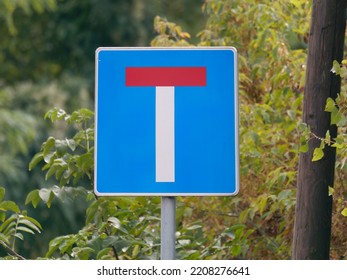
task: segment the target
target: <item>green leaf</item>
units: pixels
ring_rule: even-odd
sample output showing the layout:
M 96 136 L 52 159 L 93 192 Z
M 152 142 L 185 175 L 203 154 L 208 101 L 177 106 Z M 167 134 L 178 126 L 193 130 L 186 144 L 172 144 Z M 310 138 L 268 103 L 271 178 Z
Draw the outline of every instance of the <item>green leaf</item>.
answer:
M 58 170 L 58 166 L 54 165 L 52 165 L 47 172 L 45 176 L 45 180 L 47 180 Z
M 0 231 L 0 240 L 4 242 L 5 244 L 9 244 L 10 242 L 8 237 L 2 233 Z
M 321 141 L 320 147 L 314 149 L 312 161 L 317 161 L 323 158 L 324 156 L 324 150 L 323 152 L 324 146 L 324 141 Z
M 10 237 L 14 235 L 16 232 L 15 228 L 16 226 L 16 222 L 13 222 L 9 224 L 7 228 L 5 228 L 3 232 L 6 236 Z
M 6 230 L 4 229 L 10 228 L 16 225 L 17 216 L 16 215 L 12 215 L 12 216 L 5 220 L 5 222 L 3 222 L 0 226 L 0 232 L 4 232 Z
M 326 112 L 330 112 L 331 114 L 331 118 L 330 123 L 332 124 L 336 124 L 340 122 L 343 118 L 339 110 L 338 110 L 336 102 L 331 98 L 327 98 L 325 109 Z
M 302 153 L 306 153 L 308 151 L 309 147 L 308 142 L 306 138 L 307 137 L 301 136 L 300 139 L 300 146 L 299 151 Z
M 308 125 L 305 123 L 301 123 L 298 125 L 298 129 L 300 132 L 304 132 L 308 130 L 309 130 Z
M 334 193 L 334 188 L 333 188 L 330 186 L 328 186 L 329 196 L 332 196 Z
M 241 245 L 237 244 L 234 245 L 234 243 L 231 248 L 231 251 L 234 257 L 235 255 L 235 257 L 238 256 L 241 252 Z
M 67 117 L 67 113 L 64 110 L 56 108 L 54 108 L 50 110 L 45 114 L 44 119 L 50 118 L 51 122 L 55 122 L 56 120 L 60 120 Z
M 340 72 L 341 68 L 341 67 L 338 61 L 334 60 L 333 62 L 333 66 L 331 70 L 331 72 L 337 75 L 340 75 L 341 71 Z
M 18 224 L 20 224 L 24 225 L 28 228 L 30 228 L 30 229 L 39 233 L 41 232 L 39 227 L 34 223 L 28 219 L 26 218 L 28 217 L 23 217 L 19 220 Z
M 302 8 L 302 2 L 299 0 L 290 0 L 290 4 L 291 2 L 295 7 L 299 9 Z
M 43 145 L 43 155 L 46 163 L 50 162 L 48 161 L 50 160 L 46 160 L 46 156 L 50 154 L 53 147 L 54 149 L 55 145 L 55 138 L 53 137 L 49 137 Z
M 232 226 L 231 225 L 230 230 L 235 231 L 237 230 L 246 228 L 246 225 L 244 224 L 236 224 Z
M 94 219 L 97 213 L 99 205 L 98 202 L 98 200 L 94 200 L 96 201 L 93 201 L 91 205 L 87 208 L 86 213 L 86 222 L 87 224 L 91 223 Z
M 341 114 L 337 108 L 335 106 L 335 110 L 334 108 L 331 113 L 331 117 L 330 124 L 335 125 L 333 124 L 338 124 L 343 118 Z
M 261 199 L 259 205 L 259 211 L 261 215 L 262 215 L 265 209 L 266 209 L 268 197 L 265 197 Z
M 93 167 L 94 161 L 93 154 L 89 152 L 84 154 L 83 154 L 78 157 L 76 161 L 76 165 L 81 168 L 82 171 L 85 171 L 91 169 Z
M 44 153 L 40 152 L 36 154 L 32 159 L 29 164 L 29 171 L 31 171 L 39 162 L 43 160 L 43 154 Z
M 25 218 L 26 220 L 31 222 L 33 224 L 38 228 L 41 230 L 42 230 L 42 227 L 40 223 L 35 219 L 31 217 L 27 216 L 25 216 Z M 40 231 L 38 230 L 37 230 L 38 232 Z
M 43 13 L 44 9 L 44 7 L 41 1 L 32 1 L 31 3 L 33 7 L 33 8 L 36 12 L 40 14 L 41 13 Z
M 344 208 L 341 212 L 342 215 L 346 217 L 347 217 L 347 208 Z
M 2 201 L 4 197 L 5 193 L 5 188 L 4 187 L 0 187 L 0 201 Z
M 49 242 L 49 249 L 45 256 L 45 257 L 49 258 L 58 248 L 61 244 L 67 237 L 65 236 L 60 236 L 56 238 L 55 238 Z
M 43 188 L 39 190 L 39 195 L 42 200 L 47 206 L 49 208 L 50 208 L 54 195 L 52 191 L 48 189 L 44 188 Z
M 36 190 L 31 191 L 27 196 L 25 202 L 26 205 L 30 203 L 31 202 L 34 208 L 36 208 L 41 199 L 39 194 L 39 190 L 36 189 Z
M 90 110 L 85 108 L 82 108 L 78 110 L 73 112 L 71 115 L 71 121 L 76 123 L 78 124 L 92 119 L 95 113 Z
M 31 229 L 26 227 L 20 226 L 18 226 L 17 229 L 17 231 L 26 232 L 34 235 L 36 233 Z
M 61 155 L 66 154 L 68 145 L 66 140 L 62 140 L 56 139 L 55 142 L 55 148 L 59 155 Z
M 12 211 L 19 214 L 20 210 L 18 206 L 15 202 L 11 201 L 4 201 L 0 203 L 0 210 L 5 211 Z
M 76 147 L 76 142 L 72 139 L 65 139 L 68 146 L 72 151 L 75 151 Z
M 202 225 L 193 225 L 186 228 L 187 231 L 191 231 L 202 228 Z
M 333 99 L 329 97 L 330 98 L 327 98 L 325 109 L 326 112 L 332 112 L 335 108 L 336 110 L 336 105 L 334 100 Z
M 72 249 L 73 254 L 71 255 L 76 256 L 77 256 L 77 259 L 84 260 L 88 260 L 91 253 L 94 253 L 95 250 L 89 247 L 84 247 L 82 248 L 76 247 Z
M 12 221 L 9 223 L 5 225 L 7 226 L 2 229 L 2 228 L 1 226 L 0 232 L 2 232 L 7 236 L 11 236 L 15 233 L 16 221 L 14 221 L 16 220 Z
M 22 234 L 18 232 L 16 232 L 13 236 L 21 240 L 24 240 L 24 238 Z
M 340 72 L 340 77 L 342 78 L 346 78 L 347 74 L 347 68 L 345 67 L 341 67 Z
M 140 251 L 140 246 L 139 245 L 135 245 L 132 252 L 132 258 L 136 258 Z
M 72 248 L 72 247 L 75 243 L 75 237 L 72 235 L 66 236 L 66 239 L 60 244 L 59 248 L 62 254 L 66 253 L 64 252 L 69 252 Z
M 347 124 L 347 116 L 340 113 L 341 118 L 340 119 L 337 124 L 337 126 L 341 127 L 345 127 Z
M 304 153 L 305 153 L 309 150 L 309 146 L 308 143 L 304 143 L 306 144 L 300 145 L 300 147 L 299 152 Z
M 112 251 L 112 249 L 110 248 L 105 248 L 101 250 L 100 250 L 96 256 L 97 261 L 98 260 L 102 260 L 111 259 L 112 257 L 111 258 L 110 254 Z
M 123 227 L 122 226 L 120 220 L 115 217 L 110 217 L 109 219 L 108 217 L 108 222 L 112 224 L 111 225 L 121 231 L 126 234 L 128 234 L 127 230 Z
M 57 112 L 57 119 L 60 120 L 66 117 L 67 113 L 62 109 L 59 109 Z
M 87 201 L 95 200 L 96 198 L 95 199 L 95 194 L 93 192 L 87 191 L 86 200 Z
M 323 158 L 324 154 L 323 149 L 321 148 L 315 148 L 314 151 L 312 161 L 318 161 Z
M 344 139 L 342 135 L 338 135 L 336 139 L 335 138 L 335 143 L 331 145 L 333 146 L 331 147 L 337 147 L 335 148 L 340 149 L 344 147 L 345 146 Z

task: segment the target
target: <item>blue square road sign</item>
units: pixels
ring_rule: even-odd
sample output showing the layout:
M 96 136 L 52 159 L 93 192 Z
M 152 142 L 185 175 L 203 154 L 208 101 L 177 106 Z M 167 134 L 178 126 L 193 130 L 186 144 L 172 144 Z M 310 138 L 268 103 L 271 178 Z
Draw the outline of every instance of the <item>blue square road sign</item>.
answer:
M 95 191 L 96 195 L 115 196 L 121 195 L 134 196 L 146 195 L 169 196 L 193 195 L 197 196 L 212 195 L 236 195 L 239 189 L 238 107 L 237 52 L 233 47 L 224 48 L 99 48 L 96 52 L 96 87 L 95 180 Z

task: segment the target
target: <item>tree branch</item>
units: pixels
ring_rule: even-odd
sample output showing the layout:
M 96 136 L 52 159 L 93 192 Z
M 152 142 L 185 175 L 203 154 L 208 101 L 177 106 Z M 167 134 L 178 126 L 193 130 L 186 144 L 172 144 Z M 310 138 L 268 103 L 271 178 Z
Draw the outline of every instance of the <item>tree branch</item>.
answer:
M 8 251 L 11 256 L 14 256 L 21 260 L 25 260 L 25 258 L 16 252 L 9 246 L 4 242 L 1 240 L 0 239 L 0 244 Z

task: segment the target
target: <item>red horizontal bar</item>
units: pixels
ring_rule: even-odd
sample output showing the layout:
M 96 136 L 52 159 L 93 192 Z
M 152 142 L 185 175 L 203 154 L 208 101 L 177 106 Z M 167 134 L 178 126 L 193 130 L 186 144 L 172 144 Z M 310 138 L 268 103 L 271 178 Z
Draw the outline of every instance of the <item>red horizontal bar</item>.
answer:
M 206 86 L 206 67 L 126 67 L 126 86 Z

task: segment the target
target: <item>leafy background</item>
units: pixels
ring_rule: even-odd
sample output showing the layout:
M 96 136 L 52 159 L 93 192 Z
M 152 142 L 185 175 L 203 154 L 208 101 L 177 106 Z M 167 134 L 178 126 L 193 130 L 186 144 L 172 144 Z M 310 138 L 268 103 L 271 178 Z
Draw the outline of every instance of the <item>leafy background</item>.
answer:
M 235 197 L 178 197 L 176 245 L 177 259 L 290 259 L 296 191 L 296 182 L 298 157 L 312 137 L 320 137 L 324 145 L 335 145 L 338 149 L 335 188 L 331 190 L 334 200 L 331 259 L 347 259 L 346 210 L 347 203 L 346 176 L 346 140 L 343 136 L 330 140 L 328 136 L 314 136 L 301 121 L 301 110 L 305 77 L 308 34 L 311 10 L 311 1 L 297 0 L 215 0 L 199 1 L 139 0 L 121 1 L 99 0 L 71 1 L 57 0 L 0 0 L 0 154 L 0 218 L 0 257 L 7 259 L 15 258 L 86 259 L 158 259 L 160 244 L 160 197 L 128 197 L 98 198 L 93 194 L 94 94 L 94 51 L 99 46 L 232 46 L 238 48 L 239 57 L 240 171 L 241 179 L 240 194 Z M 328 100 L 326 110 L 334 115 L 342 135 L 345 128 L 346 88 L 344 84 L 338 100 Z M 346 78 L 346 63 L 335 62 L 333 70 Z

